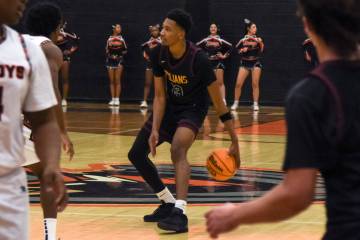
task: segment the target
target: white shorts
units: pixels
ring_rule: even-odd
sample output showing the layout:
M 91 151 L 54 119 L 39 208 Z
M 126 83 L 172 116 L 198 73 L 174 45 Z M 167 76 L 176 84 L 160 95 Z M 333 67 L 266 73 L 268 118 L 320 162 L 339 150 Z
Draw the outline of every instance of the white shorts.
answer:
M 26 166 L 34 164 L 40 162 L 40 161 L 35 152 L 34 144 L 33 141 L 30 140 L 31 132 L 31 131 L 28 127 L 24 126 L 23 127 L 23 135 L 25 139 L 24 155 L 26 160 L 26 162 L 21 166 Z
M 29 204 L 29 200 L 27 188 L 27 181 L 25 172 L 23 168 L 20 168 L 4 176 L 0 176 L 0 240 L 28 240 Z

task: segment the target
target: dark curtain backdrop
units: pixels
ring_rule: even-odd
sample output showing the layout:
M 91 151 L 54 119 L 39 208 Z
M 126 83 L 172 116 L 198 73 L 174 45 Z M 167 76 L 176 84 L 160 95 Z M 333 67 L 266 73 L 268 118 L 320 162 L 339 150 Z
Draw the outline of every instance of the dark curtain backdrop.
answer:
M 235 45 L 243 35 L 244 26 L 243 19 L 247 18 L 255 22 L 258 27 L 258 35 L 264 39 L 265 45 L 265 52 L 263 56 L 263 63 L 264 67 L 260 85 L 261 89 L 260 103 L 274 105 L 282 105 L 287 92 L 292 85 L 298 81 L 305 75 L 307 67 L 303 59 L 301 44 L 305 37 L 299 19 L 295 16 L 296 6 L 296 0 L 164 0 L 142 1 L 107 0 L 53 0 L 63 9 L 64 18 L 68 23 L 68 30 L 74 32 L 80 36 L 80 50 L 72 57 L 70 76 L 70 100 L 87 101 L 106 101 L 109 97 L 109 89 L 107 72 L 104 66 L 105 58 L 104 51 L 107 38 L 111 32 L 111 24 L 120 23 L 123 28 L 123 35 L 129 46 L 122 83 L 123 90 L 121 97 L 121 101 L 140 101 L 143 95 L 144 73 L 144 65 L 140 45 L 149 38 L 148 29 L 149 24 L 161 23 L 167 11 L 173 8 L 184 8 L 193 15 L 194 27 L 188 38 L 195 42 L 207 36 L 210 22 L 215 22 L 220 25 L 222 37 Z M 234 51 L 230 58 L 226 61 L 225 80 L 228 101 L 231 103 L 233 99 L 233 90 L 238 69 L 239 58 Z M 241 102 L 251 102 L 251 82 L 248 78 L 244 87 Z M 25 31 L 22 22 L 16 28 L 21 31 Z M 35 3 L 44 0 L 29 0 L 29 6 Z

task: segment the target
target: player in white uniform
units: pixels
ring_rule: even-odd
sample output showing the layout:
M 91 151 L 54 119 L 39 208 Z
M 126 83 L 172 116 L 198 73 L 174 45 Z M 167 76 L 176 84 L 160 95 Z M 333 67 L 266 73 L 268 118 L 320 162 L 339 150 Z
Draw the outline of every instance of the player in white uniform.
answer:
M 0 240 L 28 240 L 28 197 L 26 183 L 26 174 L 21 166 L 25 160 L 23 155 L 24 147 L 24 142 L 21 130 L 22 122 L 22 111 L 32 125 L 36 152 L 44 167 L 41 173 L 42 178 L 47 180 L 41 183 L 41 190 L 53 193 L 59 211 L 65 209 L 67 197 L 62 175 L 59 168 L 60 148 L 60 135 L 58 126 L 55 120 L 53 108 L 57 103 L 51 82 L 51 77 L 46 59 L 40 47 L 23 38 L 15 31 L 10 28 L 5 24 L 16 24 L 21 17 L 25 8 L 26 0 L 0 0 L 0 160 Z
M 73 156 L 74 152 L 73 146 L 67 134 L 61 104 L 61 98 L 58 86 L 58 77 L 60 69 L 63 63 L 63 56 L 61 50 L 54 43 L 58 37 L 62 21 L 62 15 L 58 6 L 48 2 L 36 4 L 29 9 L 26 21 L 26 27 L 31 35 L 24 35 L 24 37 L 41 47 L 47 59 L 52 77 L 54 89 L 58 102 L 57 106 L 55 108 L 56 118 L 60 129 L 64 148 L 70 156 L 70 160 Z M 44 240 L 57 240 L 56 234 L 57 212 L 55 201 L 51 194 L 45 192 L 41 192 L 41 203 L 44 215 Z M 28 162 L 33 165 L 28 166 L 39 178 L 42 181 L 40 174 L 42 168 L 42 164 L 38 160 L 32 148 L 31 131 L 25 127 L 24 134 L 26 136 L 25 155 Z

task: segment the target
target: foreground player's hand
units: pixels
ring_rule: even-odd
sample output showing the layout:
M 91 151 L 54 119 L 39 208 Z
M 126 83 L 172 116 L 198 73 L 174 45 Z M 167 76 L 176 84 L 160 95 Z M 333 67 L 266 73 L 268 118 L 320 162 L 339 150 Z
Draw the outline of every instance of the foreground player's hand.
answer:
M 54 195 L 57 208 L 58 212 L 61 212 L 66 208 L 68 200 L 68 196 L 66 188 L 64 183 L 63 176 L 59 169 L 54 169 L 49 167 L 44 170 L 44 171 L 42 175 L 42 179 L 41 183 L 44 185 L 42 187 L 44 188 L 46 192 L 52 192 Z
M 159 135 L 157 131 L 152 131 L 151 135 L 150 136 L 148 141 L 150 149 L 152 156 L 155 156 L 156 154 L 156 147 L 158 143 L 159 139 Z
M 234 156 L 237 169 L 238 168 L 240 167 L 240 153 L 238 141 L 236 140 L 237 141 L 232 141 L 232 143 L 229 149 L 229 154 L 233 156 Z
M 68 135 L 66 134 L 62 134 L 61 137 L 62 141 L 62 145 L 63 149 L 68 156 L 69 154 L 69 161 L 71 161 L 72 160 L 75 153 L 74 149 L 73 144 L 70 139 Z
M 234 229 L 238 226 L 238 224 L 236 220 L 236 210 L 237 206 L 233 204 L 229 203 L 228 203 L 209 211 L 205 214 L 207 230 L 211 238 L 217 238 L 220 233 L 223 233 L 228 232 Z

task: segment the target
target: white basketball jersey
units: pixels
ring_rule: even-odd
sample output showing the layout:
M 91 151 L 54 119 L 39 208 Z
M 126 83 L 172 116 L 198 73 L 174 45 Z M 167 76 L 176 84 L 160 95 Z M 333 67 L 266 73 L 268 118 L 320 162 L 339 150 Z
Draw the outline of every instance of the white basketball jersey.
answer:
M 25 34 L 23 34 L 24 38 L 29 40 L 35 44 L 39 46 L 45 42 L 50 42 L 52 41 L 48 38 L 43 36 L 36 36 Z
M 24 125 L 23 126 L 23 135 L 25 139 L 24 149 L 25 163 L 21 166 L 26 166 L 34 164 L 40 162 L 40 161 L 35 152 L 34 142 L 30 139 L 31 137 L 31 129 Z M 23 37 L 28 40 L 41 47 L 42 44 L 47 42 L 51 42 L 51 40 L 50 39 L 43 36 L 36 36 L 25 34 L 23 34 Z
M 24 162 L 24 139 L 21 132 L 22 126 L 22 119 L 21 115 L 23 111 L 28 112 L 34 112 L 47 109 L 57 104 L 56 98 L 53 89 L 50 72 L 47 61 L 41 48 L 27 39 L 21 38 L 17 32 L 6 26 L 3 27 L 5 39 L 0 44 L 0 176 L 8 173 L 21 166 Z

